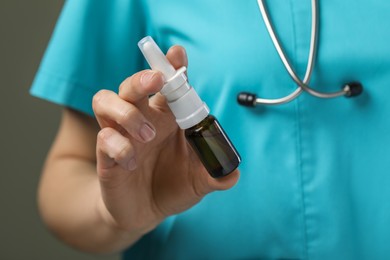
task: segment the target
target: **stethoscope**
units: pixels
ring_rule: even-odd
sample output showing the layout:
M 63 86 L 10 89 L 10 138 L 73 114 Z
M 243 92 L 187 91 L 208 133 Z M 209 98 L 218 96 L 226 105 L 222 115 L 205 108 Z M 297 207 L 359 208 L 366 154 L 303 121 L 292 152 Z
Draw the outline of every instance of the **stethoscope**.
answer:
M 306 71 L 303 81 L 298 77 L 293 66 L 291 64 L 282 47 L 269 18 L 269 15 L 264 3 L 264 0 L 257 0 L 260 11 L 269 34 L 281 60 L 290 76 L 297 85 L 297 88 L 291 93 L 285 97 L 274 99 L 268 99 L 258 98 L 254 93 L 242 92 L 238 94 L 237 99 L 238 103 L 242 105 L 252 107 L 259 104 L 266 105 L 277 105 L 287 103 L 295 99 L 304 91 L 316 97 L 323 98 L 333 98 L 341 96 L 350 97 L 354 97 L 360 95 L 364 89 L 360 82 L 350 82 L 346 84 L 338 91 L 325 93 L 314 89 L 308 85 L 313 71 L 317 49 L 318 35 L 318 5 L 317 0 L 311 0 L 312 9 L 311 30 L 310 47 Z

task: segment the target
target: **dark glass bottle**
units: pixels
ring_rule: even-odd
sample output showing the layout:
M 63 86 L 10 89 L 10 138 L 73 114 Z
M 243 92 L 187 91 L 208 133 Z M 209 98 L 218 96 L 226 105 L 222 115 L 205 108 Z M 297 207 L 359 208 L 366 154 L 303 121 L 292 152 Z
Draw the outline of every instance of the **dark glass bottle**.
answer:
M 211 176 L 215 178 L 226 176 L 235 170 L 241 162 L 241 158 L 235 148 L 214 116 L 208 115 L 206 118 L 196 125 L 185 130 L 185 136 L 195 152 L 196 152 L 203 164 Z
M 166 98 L 168 105 L 173 113 L 180 128 L 185 130 L 185 134 L 187 139 L 209 173 L 212 177 L 216 178 L 226 176 L 235 170 L 238 166 L 241 160 L 239 155 L 234 147 L 215 118 L 209 114 L 209 109 L 196 92 L 189 84 L 185 72 L 187 67 L 183 67 L 177 70 L 172 66 L 164 54 L 151 37 L 147 36 L 141 40 L 138 44 L 147 61 L 153 70 L 161 71 L 167 81 L 164 85 L 160 92 Z

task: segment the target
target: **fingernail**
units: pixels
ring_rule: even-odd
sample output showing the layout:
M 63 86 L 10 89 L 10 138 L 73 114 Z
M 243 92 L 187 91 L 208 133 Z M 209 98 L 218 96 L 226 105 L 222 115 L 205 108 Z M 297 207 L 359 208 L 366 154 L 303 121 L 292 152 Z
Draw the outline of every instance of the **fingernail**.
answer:
M 143 86 L 147 86 L 149 84 L 156 73 L 152 71 L 148 71 L 144 73 L 141 77 L 140 81 Z
M 148 125 L 149 124 L 145 124 L 141 127 L 140 131 L 140 135 L 142 139 L 146 142 L 153 140 L 156 134 L 155 130 Z
M 134 158 L 130 159 L 130 160 L 127 165 L 127 169 L 131 171 L 136 169 L 136 167 L 137 167 L 135 158 Z

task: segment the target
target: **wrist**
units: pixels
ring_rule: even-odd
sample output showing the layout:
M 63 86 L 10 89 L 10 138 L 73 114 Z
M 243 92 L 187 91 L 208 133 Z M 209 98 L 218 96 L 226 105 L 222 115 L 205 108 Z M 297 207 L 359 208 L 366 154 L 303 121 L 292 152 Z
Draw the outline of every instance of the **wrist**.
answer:
M 123 226 L 119 224 L 111 214 L 107 208 L 102 198 L 103 197 L 99 197 L 97 204 L 97 213 L 99 217 L 100 221 L 106 228 L 108 233 L 110 233 L 114 240 L 117 240 L 120 245 L 121 243 L 123 248 L 127 247 L 139 240 L 140 238 L 154 229 L 163 221 L 163 218 L 159 218 L 157 217 L 152 219 L 151 221 L 150 216 L 142 219 L 142 221 L 135 221 L 129 225 Z

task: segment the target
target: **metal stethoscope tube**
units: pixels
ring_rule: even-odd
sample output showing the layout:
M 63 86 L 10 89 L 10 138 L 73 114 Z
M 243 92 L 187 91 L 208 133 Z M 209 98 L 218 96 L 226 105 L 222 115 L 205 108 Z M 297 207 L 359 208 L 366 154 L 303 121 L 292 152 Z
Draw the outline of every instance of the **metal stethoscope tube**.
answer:
M 303 91 L 305 91 L 314 96 L 321 98 L 333 98 L 341 96 L 351 97 L 360 95 L 363 90 L 361 83 L 357 82 L 351 82 L 344 85 L 341 90 L 327 93 L 316 90 L 312 88 L 308 85 L 313 71 L 317 49 L 318 35 L 318 4 L 317 0 L 311 0 L 312 9 L 311 30 L 310 46 L 307 66 L 305 75 L 303 81 L 298 77 L 293 67 L 287 57 L 281 45 L 270 20 L 269 15 L 264 3 L 264 0 L 257 0 L 260 11 L 269 34 L 281 60 L 290 76 L 297 85 L 297 88 L 291 93 L 285 97 L 274 99 L 270 99 L 258 98 L 255 94 L 244 92 L 240 93 L 237 98 L 239 103 L 246 106 L 254 106 L 258 104 L 267 105 L 277 105 L 287 103 L 298 97 Z

